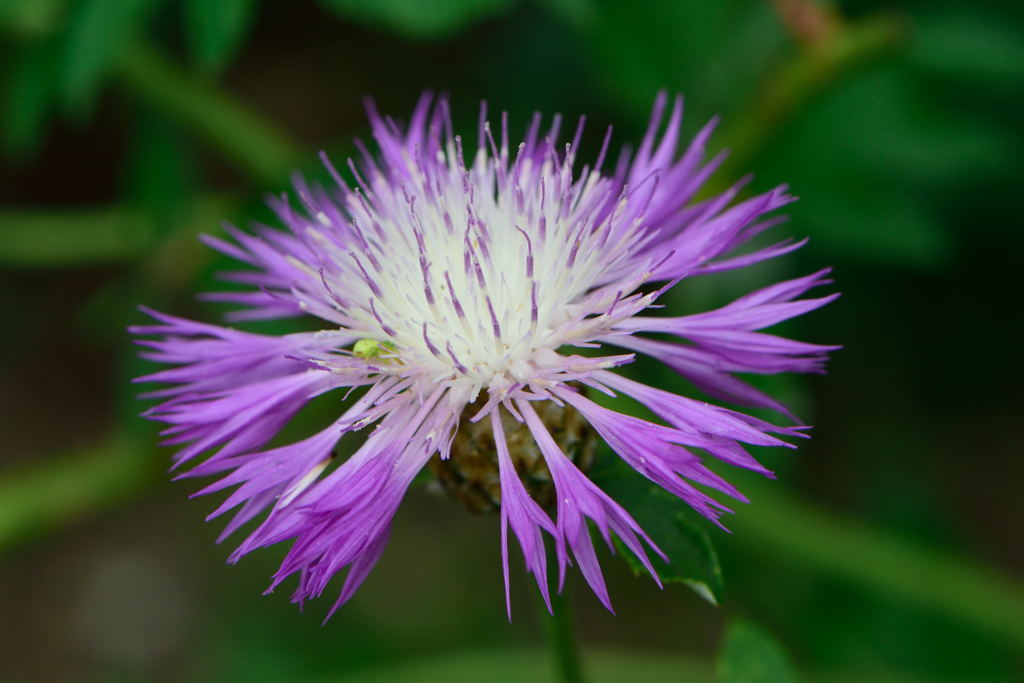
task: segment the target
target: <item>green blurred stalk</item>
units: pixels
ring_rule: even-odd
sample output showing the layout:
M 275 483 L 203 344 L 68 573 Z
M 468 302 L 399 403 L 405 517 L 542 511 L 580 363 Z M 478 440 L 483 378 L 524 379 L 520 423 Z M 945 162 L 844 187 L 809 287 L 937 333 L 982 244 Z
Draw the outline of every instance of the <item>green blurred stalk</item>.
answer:
M 196 235 L 237 209 L 238 201 L 228 197 L 211 195 L 195 200 L 185 211 L 179 227 L 170 235 L 160 236 L 152 214 L 143 209 L 121 206 L 66 210 L 0 209 L 0 266 L 36 268 L 43 267 L 74 267 L 136 262 L 146 259 L 147 267 L 173 257 L 178 273 L 182 270 L 181 252 L 196 241 Z M 186 274 L 189 279 L 195 270 L 190 268 Z M 152 268 L 147 268 L 145 273 L 152 275 Z
M 748 546 L 749 552 L 770 553 L 781 560 L 823 575 L 839 578 L 865 589 L 905 602 L 1024 646 L 1024 586 L 1010 578 L 971 561 L 935 550 L 789 496 L 774 486 L 752 481 L 741 486 L 752 502 L 751 507 L 740 510 L 728 524 L 735 532 L 729 541 Z
M 568 593 L 568 587 L 564 587 L 563 591 L 552 595 L 552 614 L 547 613 L 547 608 L 538 590 L 537 595 L 537 610 L 548 650 L 553 658 L 558 680 L 564 683 L 584 683 L 580 654 L 573 621 L 573 613 Z
M 158 51 L 143 44 L 136 44 L 122 51 L 114 65 L 114 75 L 123 86 L 155 108 L 184 124 L 248 174 L 254 181 L 263 186 L 277 186 L 287 179 L 288 174 L 297 167 L 303 157 L 300 148 L 278 129 L 249 108 L 206 82 L 186 74 Z
M 851 22 L 841 22 L 828 37 L 802 49 L 776 66 L 759 86 L 752 100 L 740 109 L 740 113 L 729 118 L 719 137 L 724 147 L 730 150 L 729 157 L 716 177 L 729 178 L 735 176 L 735 170 L 748 168 L 753 157 L 763 150 L 783 125 L 793 119 L 795 112 L 827 85 L 837 80 L 860 65 L 894 51 L 903 41 L 907 33 L 905 22 L 898 16 L 883 14 Z
M 85 516 L 116 505 L 139 494 L 160 477 L 160 459 L 153 457 L 153 448 L 143 439 L 125 435 L 118 435 L 100 445 L 63 455 L 43 458 L 33 466 L 7 473 L 0 479 L 0 550 L 49 531 L 66 526 Z
M 0 264 L 21 267 L 44 267 L 94 265 L 130 261 L 140 256 L 154 242 L 155 228 L 151 221 L 145 221 L 142 212 L 125 207 L 104 208 L 94 209 L 77 209 L 65 211 L 11 210 L 0 210 Z

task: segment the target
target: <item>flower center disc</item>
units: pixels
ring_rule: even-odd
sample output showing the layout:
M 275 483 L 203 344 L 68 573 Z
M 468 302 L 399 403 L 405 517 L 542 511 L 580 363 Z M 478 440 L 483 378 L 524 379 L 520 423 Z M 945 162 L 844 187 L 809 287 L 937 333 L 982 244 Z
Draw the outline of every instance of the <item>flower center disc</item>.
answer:
M 492 514 L 500 509 L 501 491 L 495 442 L 489 418 L 473 423 L 468 420 L 483 407 L 486 399 L 482 397 L 464 409 L 459 429 L 454 438 L 450 458 L 444 461 L 436 453 L 428 464 L 442 490 L 476 514 Z M 526 489 L 539 505 L 548 509 L 555 503 L 555 489 L 544 458 L 525 424 L 520 423 L 505 410 L 501 417 L 511 460 Z M 559 406 L 550 401 L 540 401 L 532 404 L 553 438 L 570 460 L 583 472 L 587 472 L 593 463 L 598 437 L 583 417 L 571 405 Z

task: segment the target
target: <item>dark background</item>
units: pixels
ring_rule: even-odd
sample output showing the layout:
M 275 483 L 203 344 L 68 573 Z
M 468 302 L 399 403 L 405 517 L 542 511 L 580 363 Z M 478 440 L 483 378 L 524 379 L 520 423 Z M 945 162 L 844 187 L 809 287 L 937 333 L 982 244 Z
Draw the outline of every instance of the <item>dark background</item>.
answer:
M 338 160 L 351 153 L 353 135 L 367 136 L 361 98 L 402 119 L 425 87 L 450 91 L 457 124 L 473 132 L 480 98 L 523 130 L 532 111 L 589 117 L 591 150 L 609 123 L 619 144 L 640 139 L 657 89 L 685 93 L 690 134 L 715 113 L 724 118 L 714 143 L 735 153 L 717 183 L 756 171 L 755 190 L 787 181 L 801 200 L 776 235 L 810 236 L 808 247 L 773 264 L 679 286 L 669 305 L 680 313 L 720 304 L 738 293 L 831 264 L 842 299 L 784 330 L 806 340 L 844 344 L 824 378 L 770 378 L 768 385 L 816 428 L 797 452 L 762 454 L 779 482 L 749 482 L 753 502 L 730 522 L 735 534 L 712 532 L 725 576 L 726 600 L 715 608 L 680 584 L 659 591 L 610 557 L 604 561 L 618 615 L 609 615 L 573 576 L 573 605 L 589 671 L 596 680 L 712 680 L 711 665 L 726 620 L 743 615 L 773 633 L 809 681 L 1021 681 L 1024 628 L 1020 341 L 1021 202 L 1024 32 L 1020 8 L 957 2 L 763 2 L 756 0 L 464 0 L 308 1 L 6 0 L 0 3 L 0 312 L 0 681 L 545 680 L 530 583 L 513 560 L 513 624 L 504 617 L 496 518 L 473 518 L 449 501 L 415 489 L 400 512 L 388 551 L 357 597 L 322 628 L 326 600 L 299 611 L 281 594 L 259 597 L 284 549 L 265 551 L 229 568 L 215 526 L 202 523 L 214 501 L 186 499 L 195 485 L 167 481 L 168 449 L 158 450 L 128 379 L 145 371 L 123 328 L 142 319 L 137 303 L 211 321 L 220 311 L 193 298 L 213 286 L 218 260 L 193 239 L 222 221 L 271 220 L 260 197 L 285 190 L 291 169 L 317 174 L 314 151 L 325 147 Z M 302 415 L 290 433 L 298 435 L 336 408 L 320 403 Z

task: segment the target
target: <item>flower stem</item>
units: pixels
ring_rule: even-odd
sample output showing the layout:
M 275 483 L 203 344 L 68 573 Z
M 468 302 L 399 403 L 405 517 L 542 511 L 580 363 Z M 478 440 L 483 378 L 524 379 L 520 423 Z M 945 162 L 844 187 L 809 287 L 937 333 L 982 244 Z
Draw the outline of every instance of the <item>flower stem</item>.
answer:
M 260 185 L 278 186 L 304 157 L 299 148 L 282 132 L 255 112 L 218 89 L 186 74 L 158 51 L 143 44 L 137 44 L 124 49 L 114 65 L 114 74 L 123 86 L 155 108 L 173 117 L 189 127 L 234 163 Z
M 197 198 L 186 207 L 178 227 L 169 235 L 161 236 L 152 215 L 128 204 L 74 209 L 0 208 L 0 265 L 21 268 L 45 268 L 76 267 L 122 263 L 137 263 L 148 257 L 147 264 L 174 256 L 179 258 L 183 245 L 196 243 L 198 234 L 236 210 L 239 203 L 237 199 L 224 195 L 208 194 Z M 174 267 L 179 280 L 192 281 L 196 269 L 176 257 Z M 144 276 L 151 275 L 153 271 L 140 268 Z M 162 254 L 154 248 L 158 246 L 160 250 L 173 253 Z
M 573 616 L 567 588 L 560 594 L 552 595 L 552 606 L 553 614 L 549 614 L 538 592 L 538 613 L 547 646 L 554 659 L 558 680 L 564 683 L 584 683 L 578 645 L 573 622 Z
M 823 35 L 812 41 L 797 39 L 803 46 L 768 72 L 749 103 L 740 109 L 741 115 L 734 115 L 719 134 L 719 142 L 730 151 L 730 156 L 717 175 L 718 179 L 733 177 L 738 169 L 746 168 L 777 134 L 780 128 L 791 121 L 809 99 L 859 66 L 896 50 L 907 34 L 906 22 L 898 15 L 883 13 L 851 22 L 836 20 Z
M 64 527 L 88 514 L 117 505 L 135 497 L 161 479 L 162 463 L 153 455 L 152 439 L 125 434 L 117 434 L 103 444 L 64 455 L 39 459 L 38 463 L 17 471 L 5 471 L 0 479 L 0 549 L 4 549 L 51 530 Z

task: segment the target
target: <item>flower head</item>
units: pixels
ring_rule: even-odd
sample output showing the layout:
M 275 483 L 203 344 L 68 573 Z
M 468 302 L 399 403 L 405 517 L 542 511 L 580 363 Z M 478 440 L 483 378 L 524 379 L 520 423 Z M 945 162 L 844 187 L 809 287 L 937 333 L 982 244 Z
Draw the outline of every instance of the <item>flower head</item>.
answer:
M 205 243 L 251 267 L 226 277 L 254 288 L 210 297 L 242 305 L 233 320 L 309 315 L 321 319 L 324 331 L 272 337 L 147 311 L 157 323 L 133 328 L 150 359 L 175 366 L 139 380 L 167 383 L 149 417 L 167 424 L 168 443 L 182 444 L 175 466 L 199 462 L 183 476 L 219 475 L 201 494 L 236 487 L 210 518 L 235 509 L 224 536 L 258 516 L 264 517 L 231 556 L 232 562 L 252 550 L 291 539 L 293 543 L 269 589 L 298 573 L 295 602 L 320 595 L 334 575 L 349 569 L 332 612 L 355 592 L 385 548 L 393 516 L 414 477 L 431 461 L 444 486 L 482 508 L 500 508 L 507 595 L 509 527 L 546 600 L 549 596 L 545 536 L 552 536 L 560 578 L 573 560 L 603 604 L 610 606 L 588 523 L 608 542 L 613 533 L 652 571 L 647 552 L 662 553 L 626 511 L 584 474 L 596 434 L 636 470 L 714 521 L 727 508 L 706 492 L 707 488 L 743 501 L 741 493 L 702 464 L 701 454 L 767 474 L 743 445 L 782 446 L 803 428 L 777 426 L 734 410 L 641 384 L 615 371 L 642 353 L 659 360 L 709 395 L 740 405 L 787 411 L 783 405 L 736 377 L 735 373 L 819 372 L 831 347 L 802 343 L 758 331 L 828 303 L 834 296 L 798 298 L 826 281 L 826 270 L 755 291 L 717 310 L 678 317 L 642 315 L 667 289 L 687 278 L 748 265 L 792 251 L 803 242 L 784 242 L 736 256 L 736 248 L 781 220 L 771 213 L 794 200 L 782 187 L 737 201 L 743 183 L 703 200 L 695 196 L 724 157 L 704 158 L 712 121 L 677 155 L 682 115 L 679 97 L 662 131 L 668 98 L 659 95 L 646 135 L 635 154 L 623 153 L 611 173 L 603 171 L 611 131 L 592 167 L 575 159 L 583 121 L 569 144 L 559 144 L 559 117 L 544 132 L 537 114 L 521 143 L 511 146 L 506 116 L 494 131 L 482 109 L 475 151 L 454 134 L 446 100 L 423 96 L 405 127 L 368 109 L 379 156 L 361 147 L 362 163 L 349 162 L 353 186 L 323 157 L 335 184 L 326 189 L 295 180 L 298 208 L 282 197 L 271 202 L 287 231 L 262 226 L 253 234 L 228 227 L 232 241 L 206 236 Z M 342 414 L 320 432 L 292 445 L 265 449 L 282 426 L 312 398 L 325 392 L 358 389 Z M 664 425 L 616 412 L 593 401 L 593 392 L 621 393 L 652 410 Z M 335 463 L 332 450 L 341 435 L 374 426 L 349 459 Z

